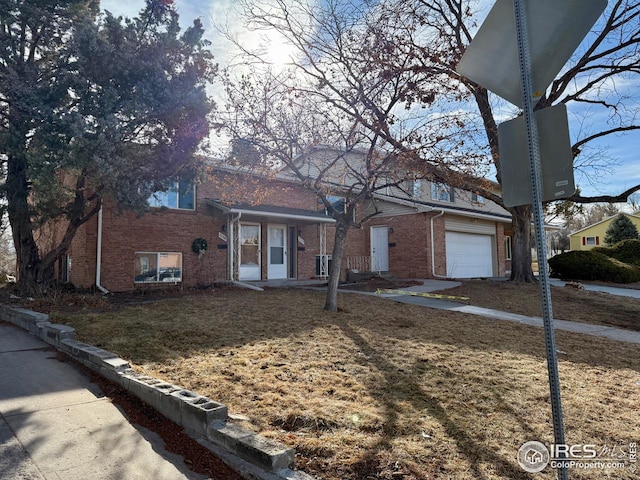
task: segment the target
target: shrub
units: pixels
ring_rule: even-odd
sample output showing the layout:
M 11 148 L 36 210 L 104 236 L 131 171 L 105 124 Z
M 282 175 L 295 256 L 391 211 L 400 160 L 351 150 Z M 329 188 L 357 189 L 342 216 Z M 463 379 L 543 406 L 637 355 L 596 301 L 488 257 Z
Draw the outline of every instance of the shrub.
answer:
M 640 281 L 640 268 L 630 264 L 624 263 L 601 252 L 602 251 L 571 251 L 556 256 L 549 259 L 549 264 L 552 276 L 563 278 L 581 280 L 593 280 L 608 281 L 618 283 L 630 283 Z
M 622 262 L 635 265 L 640 267 L 640 240 L 628 239 L 617 243 L 611 247 L 597 247 L 591 250 L 591 251 L 600 253 L 616 259 Z

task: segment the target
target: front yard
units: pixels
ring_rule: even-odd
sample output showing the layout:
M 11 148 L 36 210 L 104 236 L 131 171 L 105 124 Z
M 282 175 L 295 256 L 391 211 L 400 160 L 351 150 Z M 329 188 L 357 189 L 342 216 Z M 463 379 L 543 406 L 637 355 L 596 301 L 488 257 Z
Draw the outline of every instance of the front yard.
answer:
M 297 448 L 296 467 L 326 479 L 553 479 L 555 474 L 548 468 L 541 474 L 529 475 L 519 467 L 515 455 L 526 440 L 553 441 L 542 329 L 404 304 L 352 294 L 340 296 L 341 313 L 323 312 L 323 293 L 293 290 L 266 290 L 262 292 L 228 289 L 136 306 L 105 308 L 102 313 L 53 313 L 53 320 L 74 326 L 81 340 L 110 350 L 131 361 L 138 370 L 193 390 L 228 405 L 231 413 L 246 417 L 244 425 Z M 640 393 L 640 346 L 558 331 L 557 335 L 567 442 L 628 449 L 629 443 L 639 441 L 638 400 Z M 572 470 L 571 479 L 637 478 L 628 468 L 602 471 Z
M 595 291 L 579 290 L 572 287 L 557 287 L 551 286 L 551 294 L 554 313 L 554 318 L 571 321 L 601 325 L 632 330 L 640 331 L 640 299 L 613 295 Z M 440 292 L 446 295 L 457 295 L 469 297 L 472 305 L 531 316 L 542 316 L 542 311 L 540 293 L 540 287 L 535 284 L 526 284 L 503 281 L 479 280 L 462 281 L 462 286 Z M 621 286 L 617 284 L 608 284 L 617 287 Z

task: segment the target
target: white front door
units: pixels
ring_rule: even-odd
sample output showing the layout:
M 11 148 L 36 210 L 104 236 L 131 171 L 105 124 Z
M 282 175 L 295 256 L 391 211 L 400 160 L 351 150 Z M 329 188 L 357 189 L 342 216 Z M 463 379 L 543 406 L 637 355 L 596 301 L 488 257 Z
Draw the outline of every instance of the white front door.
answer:
M 239 254 L 239 280 L 260 280 L 261 276 L 260 267 L 260 225 L 256 224 L 240 224 L 239 241 L 240 239 Z
M 389 270 L 388 241 L 388 227 L 384 226 L 379 227 L 371 227 L 371 271 L 381 271 L 385 272 Z
M 268 225 L 268 279 L 287 279 L 287 228 L 283 225 Z

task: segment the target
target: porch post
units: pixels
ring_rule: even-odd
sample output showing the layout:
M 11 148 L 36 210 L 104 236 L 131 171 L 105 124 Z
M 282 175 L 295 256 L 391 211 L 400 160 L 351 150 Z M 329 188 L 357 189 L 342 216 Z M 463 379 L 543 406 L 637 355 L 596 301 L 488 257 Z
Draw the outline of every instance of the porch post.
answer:
M 320 227 L 320 233 L 319 237 L 320 245 L 320 277 L 324 278 L 328 276 L 328 260 L 326 252 L 326 224 L 321 222 Z

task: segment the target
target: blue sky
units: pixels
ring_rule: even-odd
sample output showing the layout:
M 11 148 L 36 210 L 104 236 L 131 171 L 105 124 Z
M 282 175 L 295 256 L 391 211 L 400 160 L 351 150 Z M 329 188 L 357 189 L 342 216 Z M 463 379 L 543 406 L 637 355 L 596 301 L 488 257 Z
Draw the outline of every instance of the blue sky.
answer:
M 593 195 L 618 194 L 630 187 L 640 183 L 640 130 L 622 135 L 611 135 L 590 143 L 588 153 L 600 152 L 612 162 L 607 169 L 592 173 L 590 182 L 578 171 L 575 176 L 576 184 L 580 186 L 584 195 Z M 176 7 L 180 15 L 181 21 L 185 26 L 190 24 L 194 18 L 200 18 L 207 32 L 207 37 L 212 43 L 211 49 L 220 65 L 232 60 L 230 46 L 213 26 L 213 22 L 220 25 L 226 25 L 242 40 L 254 45 L 259 41 L 255 33 L 244 30 L 239 18 L 235 0 L 175 0 Z M 608 117 L 595 108 L 578 104 L 568 104 L 570 130 L 573 141 L 586 135 L 606 128 Z M 101 0 L 101 7 L 115 14 L 131 17 L 137 15 L 144 5 L 144 0 Z M 637 106 L 640 101 L 640 80 L 619 82 L 614 88 L 626 91 L 631 98 L 628 107 Z M 281 56 L 286 55 L 286 50 L 282 47 L 271 52 Z M 603 156 L 595 154 L 596 158 Z

